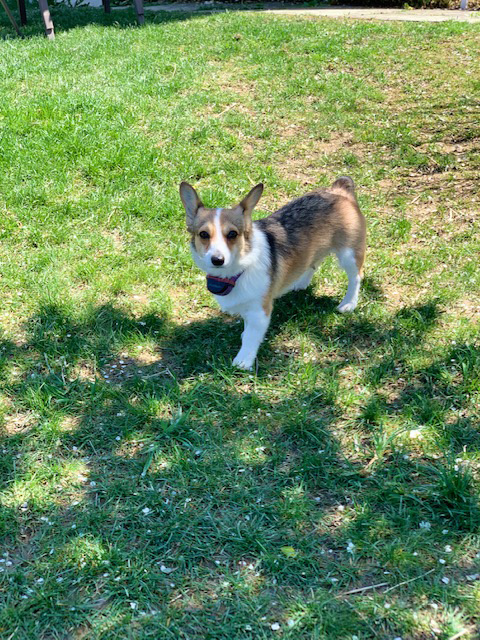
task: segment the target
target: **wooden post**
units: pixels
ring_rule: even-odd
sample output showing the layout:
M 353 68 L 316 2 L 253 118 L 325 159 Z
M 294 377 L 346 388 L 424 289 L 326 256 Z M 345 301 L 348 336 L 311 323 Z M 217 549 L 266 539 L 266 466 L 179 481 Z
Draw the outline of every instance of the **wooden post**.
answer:
M 144 24 L 144 11 L 143 0 L 133 0 L 139 26 Z
M 45 27 L 45 32 L 48 39 L 53 40 L 55 37 L 54 30 L 54 26 L 50 14 L 47 0 L 38 0 L 39 4 L 40 12 L 41 12 Z
M 25 26 L 27 23 L 27 18 L 25 0 L 18 0 L 18 4 L 20 16 L 20 21 L 22 26 Z

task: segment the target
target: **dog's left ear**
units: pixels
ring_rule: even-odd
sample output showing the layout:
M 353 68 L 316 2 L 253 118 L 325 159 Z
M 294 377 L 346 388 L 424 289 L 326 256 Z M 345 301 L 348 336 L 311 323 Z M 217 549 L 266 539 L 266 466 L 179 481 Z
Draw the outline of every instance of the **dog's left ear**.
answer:
M 255 185 L 251 190 L 240 203 L 239 205 L 243 210 L 245 214 L 251 214 L 251 213 L 257 204 L 263 192 L 264 187 L 262 183 Z
M 203 205 L 195 189 L 187 182 L 182 182 L 180 185 L 180 196 L 186 212 L 187 229 L 191 232 L 193 225 L 194 219 L 199 208 Z

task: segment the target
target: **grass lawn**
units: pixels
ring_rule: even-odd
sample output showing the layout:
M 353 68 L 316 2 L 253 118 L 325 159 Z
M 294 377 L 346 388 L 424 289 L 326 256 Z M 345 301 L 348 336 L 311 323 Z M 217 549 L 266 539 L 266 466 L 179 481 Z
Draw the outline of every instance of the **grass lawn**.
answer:
M 190 17 L 182 14 L 150 17 L 145 28 L 135 28 L 133 11 L 104 16 L 99 10 L 55 11 L 56 41 L 44 40 L 39 22 L 32 22 L 25 40 L 14 39 L 4 18 L 0 28 L 0 388 L 0 637 L 5 640 L 156 639 L 426 640 L 480 637 L 480 354 L 479 335 L 480 28 L 462 24 L 375 23 L 281 18 L 233 13 Z M 177 183 L 189 179 L 212 206 L 234 203 L 260 180 L 267 186 L 258 217 L 313 187 L 330 184 L 341 173 L 353 176 L 368 224 L 366 277 L 358 309 L 348 317 L 334 311 L 346 288 L 346 275 L 327 259 L 307 292 L 288 295 L 277 303 L 256 373 L 238 372 L 229 366 L 240 342 L 241 324 L 221 316 L 190 256 Z

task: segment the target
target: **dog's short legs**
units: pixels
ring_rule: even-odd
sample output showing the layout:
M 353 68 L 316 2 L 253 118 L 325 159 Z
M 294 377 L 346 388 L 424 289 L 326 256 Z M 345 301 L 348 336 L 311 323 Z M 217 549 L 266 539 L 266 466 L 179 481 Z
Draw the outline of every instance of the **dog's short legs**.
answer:
M 292 284 L 292 290 L 297 291 L 306 289 L 309 285 L 313 277 L 315 270 L 312 268 L 308 268 L 304 273 L 297 281 Z
M 243 313 L 244 323 L 244 330 L 242 334 L 242 345 L 239 352 L 233 361 L 233 365 L 243 369 L 251 369 L 255 360 L 258 350 L 268 328 L 270 321 L 270 315 L 267 315 L 261 306 L 256 306 Z
M 346 249 L 341 249 L 336 252 L 340 266 L 346 271 L 348 278 L 348 287 L 345 296 L 337 308 L 339 312 L 350 312 L 354 310 L 357 305 L 361 280 L 361 276 L 356 261 L 354 251 L 348 248 Z

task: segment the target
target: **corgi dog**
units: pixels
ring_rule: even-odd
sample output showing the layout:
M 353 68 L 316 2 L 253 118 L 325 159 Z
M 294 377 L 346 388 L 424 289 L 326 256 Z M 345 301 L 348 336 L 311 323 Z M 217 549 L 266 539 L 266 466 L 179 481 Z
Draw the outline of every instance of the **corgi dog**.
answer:
M 348 277 L 347 292 L 338 307 L 339 312 L 352 312 L 357 305 L 364 261 L 366 241 L 366 224 L 356 200 L 354 183 L 350 177 L 339 177 L 330 188 L 316 190 L 290 202 L 269 216 L 252 222 L 252 212 L 263 192 L 263 184 L 256 185 L 237 206 L 230 208 L 208 208 L 203 205 L 194 188 L 186 182 L 180 184 L 180 195 L 186 214 L 187 229 L 191 236 L 191 252 L 196 265 L 206 273 L 207 288 L 212 293 L 224 312 L 243 317 L 244 323 L 241 347 L 232 364 L 246 370 L 251 369 L 270 323 L 273 301 L 288 292 L 307 288 L 317 267 L 327 254 L 334 252 Z

